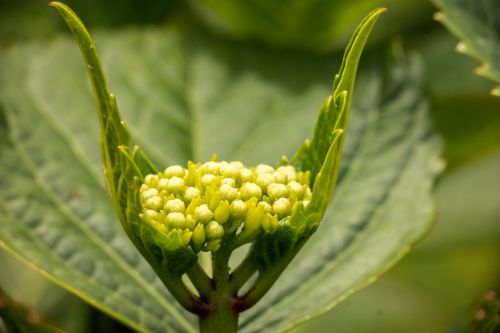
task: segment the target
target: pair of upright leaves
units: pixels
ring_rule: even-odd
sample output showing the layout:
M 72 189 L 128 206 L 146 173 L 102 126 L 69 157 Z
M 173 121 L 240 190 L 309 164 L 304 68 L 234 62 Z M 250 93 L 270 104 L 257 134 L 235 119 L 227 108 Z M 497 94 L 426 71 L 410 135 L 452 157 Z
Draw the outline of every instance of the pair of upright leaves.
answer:
M 49 278 L 139 331 L 158 332 L 170 331 L 196 332 L 196 318 L 183 310 L 166 291 L 152 270 L 133 248 L 117 221 L 102 180 L 98 144 L 98 130 L 93 101 L 76 48 L 71 41 L 61 39 L 49 44 L 31 44 L 13 50 L 1 56 L 0 102 L 3 110 L 0 137 L 0 245 L 36 268 Z M 182 164 L 187 160 L 204 161 L 215 151 L 223 159 L 242 160 L 246 163 L 271 162 L 283 154 L 290 155 L 311 132 L 320 102 L 330 94 L 326 78 L 335 72 L 329 60 L 306 54 L 292 54 L 276 50 L 258 51 L 247 45 L 234 45 L 176 27 L 166 29 L 132 30 L 98 35 L 97 39 L 111 87 L 118 97 L 121 110 L 134 138 L 157 165 Z M 439 170 L 437 159 L 439 144 L 429 131 L 425 98 L 421 95 L 420 64 L 416 59 L 388 59 L 374 56 L 360 73 L 336 196 L 320 228 L 265 298 L 241 317 L 240 332 L 282 331 L 332 307 L 356 290 L 370 283 L 404 254 L 429 227 L 433 209 L 429 194 L 435 176 Z

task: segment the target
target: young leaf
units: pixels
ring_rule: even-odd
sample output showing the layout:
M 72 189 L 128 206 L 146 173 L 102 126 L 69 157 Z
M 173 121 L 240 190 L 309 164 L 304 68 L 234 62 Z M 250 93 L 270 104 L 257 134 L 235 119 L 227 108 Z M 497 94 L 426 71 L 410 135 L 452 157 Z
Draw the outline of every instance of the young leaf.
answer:
M 500 96 L 500 5 L 499 1 L 493 0 L 486 0 L 482 1 L 470 0 L 434 0 L 436 5 L 442 11 L 435 13 L 435 18 L 442 23 L 455 35 L 461 40 L 457 45 L 456 50 L 461 53 L 471 56 L 481 62 L 480 66 L 476 68 L 475 74 L 491 79 L 499 85 L 491 91 L 493 95 Z

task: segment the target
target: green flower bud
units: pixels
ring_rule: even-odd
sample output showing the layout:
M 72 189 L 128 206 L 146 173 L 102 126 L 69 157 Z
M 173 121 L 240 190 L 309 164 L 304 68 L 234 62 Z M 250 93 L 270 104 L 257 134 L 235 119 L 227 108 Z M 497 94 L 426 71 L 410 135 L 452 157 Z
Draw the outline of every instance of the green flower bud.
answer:
M 183 193 L 185 189 L 185 187 L 183 179 L 175 176 L 168 180 L 167 189 L 170 193 L 177 193 L 175 194 Z
M 211 221 L 206 225 L 205 229 L 206 237 L 208 240 L 219 239 L 224 235 L 224 230 L 222 226 L 222 225 L 215 221 Z
M 201 223 L 205 224 L 209 222 L 213 219 L 213 214 L 206 204 L 204 204 L 197 207 L 194 211 L 194 215 L 196 220 Z
M 183 201 L 179 199 L 173 199 L 165 202 L 164 207 L 164 209 L 167 213 L 172 212 L 179 212 L 183 213 L 185 210 L 185 205 Z
M 274 201 L 280 198 L 283 198 L 288 196 L 288 189 L 286 185 L 278 183 L 274 183 L 270 185 L 269 185 L 267 189 L 267 193 L 270 199 Z
M 188 230 L 184 230 L 181 235 L 182 243 L 185 245 L 183 246 L 188 246 L 191 240 L 193 233 L 193 232 Z
M 176 177 L 182 178 L 185 176 L 185 172 L 184 168 L 178 165 L 173 165 L 175 166 L 169 166 L 164 172 L 164 173 L 167 178 Z
M 229 164 L 225 169 L 223 173 L 224 176 L 230 178 L 236 178 L 239 174 L 239 170 L 241 169 L 234 165 Z
M 221 201 L 219 205 L 214 212 L 214 219 L 218 222 L 222 224 L 226 223 L 229 219 L 230 215 L 230 207 L 228 201 L 224 200 L 225 201 Z
M 242 185 L 242 186 L 240 190 L 240 198 L 244 201 L 248 200 L 254 197 L 255 198 L 260 199 L 262 196 L 262 189 L 257 185 L 253 183 L 247 182 Z
M 219 239 L 215 239 L 207 242 L 206 250 L 213 252 L 219 251 L 218 250 L 220 247 L 221 240 Z
M 185 218 L 184 214 L 178 212 L 174 212 L 168 214 L 165 219 L 165 223 L 171 228 L 178 228 L 180 229 L 185 228 L 186 224 Z
M 204 225 L 200 224 L 198 224 L 193 231 L 193 233 L 191 239 L 194 244 L 195 245 L 199 247 L 205 243 L 206 238 Z
M 225 184 L 232 186 L 230 187 L 234 187 L 236 186 L 236 182 L 235 179 L 231 178 L 223 178 L 221 182 L 221 186 Z
M 231 217 L 236 218 L 240 218 L 244 217 L 247 211 L 247 207 L 245 203 L 243 201 L 239 200 L 235 200 L 231 203 L 230 207 L 230 211 Z
M 289 199 L 285 198 L 280 198 L 274 202 L 272 206 L 272 212 L 280 217 L 282 217 L 290 213 L 291 204 L 290 203 Z
M 185 220 L 186 218 L 186 223 L 185 227 L 190 230 L 194 230 L 197 225 L 197 222 L 194 216 L 190 214 L 188 215 L 186 215 Z

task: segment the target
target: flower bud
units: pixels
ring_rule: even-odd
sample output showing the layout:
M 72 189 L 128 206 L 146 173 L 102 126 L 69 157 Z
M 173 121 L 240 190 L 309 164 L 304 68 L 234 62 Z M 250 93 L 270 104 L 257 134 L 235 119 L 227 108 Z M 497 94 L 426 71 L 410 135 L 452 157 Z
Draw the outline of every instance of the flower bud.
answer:
M 167 189 L 170 193 L 177 193 L 175 194 L 183 193 L 185 188 L 184 182 L 182 178 L 176 177 L 174 176 L 168 180 Z
M 207 244 L 206 248 L 208 251 L 215 252 L 219 250 L 221 241 L 220 239 L 215 239 L 207 242 Z
M 185 227 L 191 230 L 194 230 L 197 224 L 197 222 L 194 216 L 190 214 L 189 214 L 185 216 L 186 222 L 186 223 Z
M 243 168 L 239 170 L 239 177 L 243 183 L 248 182 L 252 182 L 254 179 L 254 175 L 252 171 L 250 169 L 246 168 Z
M 228 201 L 225 200 L 220 202 L 220 203 L 214 212 L 214 219 L 218 222 L 222 224 L 226 223 L 229 219 L 230 213 L 230 209 Z
M 197 246 L 200 246 L 204 244 L 206 239 L 204 224 L 198 224 L 193 231 L 193 233 L 191 239 L 193 243 Z
M 290 181 L 287 186 L 289 190 L 290 193 L 295 195 L 296 196 L 298 200 L 300 200 L 302 199 L 304 194 L 304 190 L 302 185 L 295 181 Z
M 202 172 L 206 174 L 207 173 L 214 175 L 218 175 L 220 171 L 218 162 L 210 161 L 205 163 L 201 166 L 201 168 Z
M 230 185 L 228 184 L 223 184 L 220 188 L 221 199 L 226 200 L 232 201 L 236 199 L 238 196 L 238 190 Z
M 256 205 L 261 208 L 264 213 L 269 213 L 273 210 L 272 209 L 271 205 L 267 202 L 263 201 L 261 201 Z
M 245 203 L 243 201 L 239 200 L 235 200 L 231 203 L 230 208 L 230 212 L 232 217 L 235 218 L 240 218 L 244 217 L 247 211 L 247 207 Z
M 255 169 L 258 174 L 265 173 L 273 173 L 275 171 L 274 168 L 268 165 L 264 164 L 260 164 L 258 165 L 257 165 L 256 169 Z
M 253 183 L 247 182 L 242 185 L 240 192 L 240 198 L 244 201 L 251 199 L 253 197 L 260 199 L 262 196 L 262 192 L 261 188 L 257 185 Z
M 150 188 L 141 193 L 141 198 L 144 200 L 146 200 L 150 198 L 158 195 L 159 193 L 157 189 L 155 188 Z
M 154 196 L 147 199 L 145 204 L 146 208 L 157 211 L 161 209 L 163 205 L 163 201 L 161 197 L 159 196 Z
M 165 176 L 168 178 L 175 177 L 173 176 L 181 178 L 185 176 L 185 172 L 184 168 L 178 165 L 172 165 L 174 166 L 169 166 L 164 172 Z
M 168 214 L 165 219 L 165 223 L 171 228 L 178 228 L 180 229 L 185 228 L 186 223 L 185 222 L 185 218 L 184 214 L 178 212 L 174 212 Z
M 272 183 L 274 184 L 269 185 L 267 189 L 267 193 L 270 199 L 274 201 L 280 198 L 283 198 L 288 196 L 288 189 L 286 185 L 277 183 Z
M 217 181 L 217 177 L 212 174 L 204 174 L 201 178 L 201 182 L 202 186 L 207 187 L 211 185 Z
M 194 211 L 195 219 L 199 222 L 205 224 L 209 222 L 213 219 L 213 214 L 210 210 L 206 204 L 205 204 L 198 206 Z
M 158 179 L 158 177 L 159 176 L 150 174 L 151 175 L 147 175 L 144 180 L 144 184 L 145 184 L 150 187 L 152 187 L 156 186 Z
M 290 203 L 289 199 L 285 198 L 280 198 L 274 202 L 272 206 L 272 212 L 280 217 L 282 217 L 288 214 L 289 214 L 291 206 Z
M 184 200 L 189 203 L 190 202 L 194 199 L 197 198 L 199 198 L 201 194 L 200 190 L 194 187 L 187 187 L 184 194 Z
M 179 212 L 183 213 L 185 210 L 185 205 L 183 201 L 179 199 L 173 199 L 165 202 L 164 206 L 164 210 L 168 213 L 169 212 Z
M 222 225 L 215 221 L 211 221 L 206 225 L 205 230 L 206 237 L 208 240 L 219 239 L 224 235 L 224 230 L 222 226 Z
M 188 230 L 184 230 L 181 235 L 181 239 L 184 245 L 185 246 L 189 245 L 190 242 L 192 237 L 193 232 Z

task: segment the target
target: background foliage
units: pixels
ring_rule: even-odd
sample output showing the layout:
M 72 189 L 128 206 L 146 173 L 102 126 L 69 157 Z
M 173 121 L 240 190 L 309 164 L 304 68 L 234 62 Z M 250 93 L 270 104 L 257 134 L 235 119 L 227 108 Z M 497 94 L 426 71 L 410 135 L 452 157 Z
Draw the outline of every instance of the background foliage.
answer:
M 500 222 L 500 100 L 488 94 L 492 83 L 472 74 L 477 62 L 454 52 L 457 39 L 431 18 L 436 7 L 426 1 L 378 1 L 294 1 L 291 10 L 283 10 L 277 1 L 248 1 L 252 8 L 217 6 L 218 1 L 145 1 L 138 9 L 135 1 L 67 1 L 92 28 L 119 29 L 126 25 L 162 25 L 178 21 L 222 34 L 228 39 L 257 50 L 278 47 L 293 53 L 306 64 L 312 58 L 336 57 L 355 24 L 372 7 L 383 5 L 394 8 L 376 31 L 376 41 L 372 43 L 370 53 L 378 54 L 388 40 L 399 39 L 406 53 L 422 53 L 435 128 L 444 138 L 448 168 L 437 187 L 438 219 L 434 229 L 424 241 L 388 274 L 363 292 L 355 295 L 327 314 L 298 327 L 295 331 L 377 332 L 461 332 L 476 299 L 487 289 L 500 287 L 500 267 L 498 263 Z M 20 264 L 7 254 L 1 253 L 0 284 L 13 298 L 35 308 L 56 325 L 72 332 L 127 330 L 118 324 Z M 43 43 L 66 31 L 61 21 L 45 2 L 36 0 L 20 2 L 0 0 L 0 44 L 3 49 L 11 49 L 28 40 Z M 305 10 L 312 3 L 320 8 L 327 2 L 334 6 L 328 10 Z M 301 78 L 307 83 L 307 73 Z

